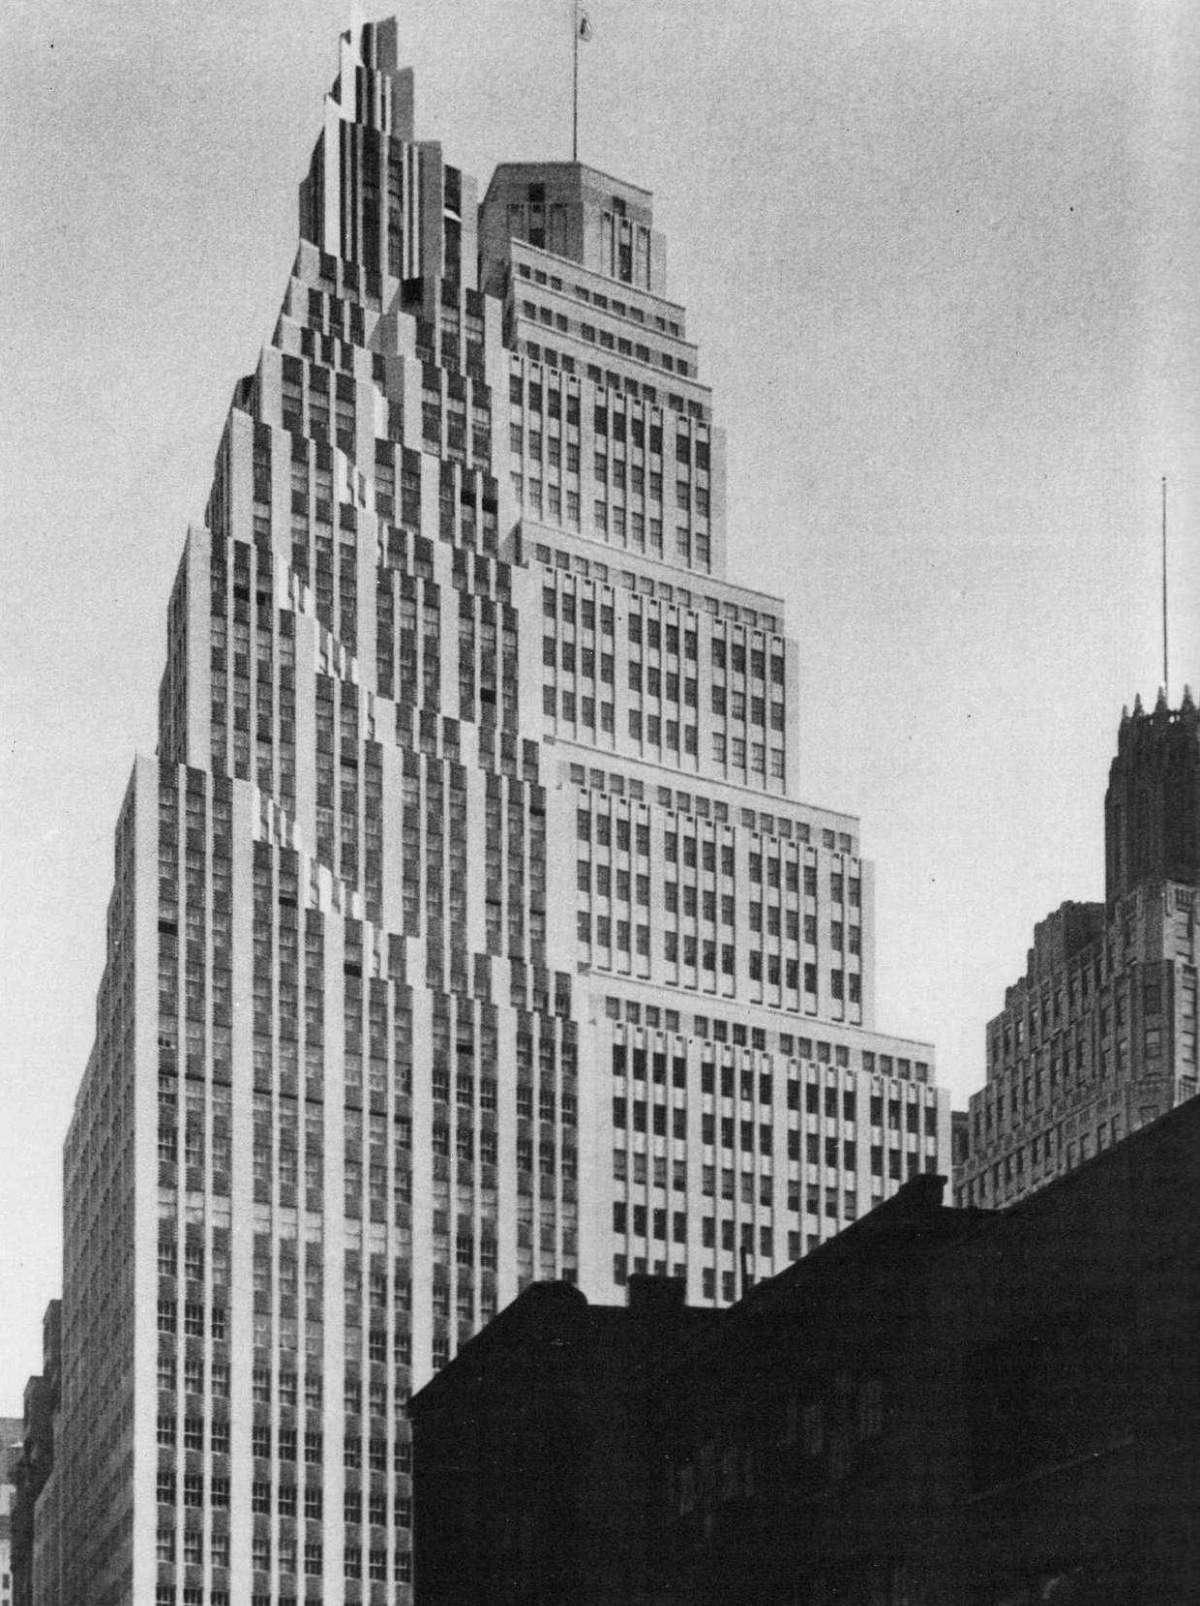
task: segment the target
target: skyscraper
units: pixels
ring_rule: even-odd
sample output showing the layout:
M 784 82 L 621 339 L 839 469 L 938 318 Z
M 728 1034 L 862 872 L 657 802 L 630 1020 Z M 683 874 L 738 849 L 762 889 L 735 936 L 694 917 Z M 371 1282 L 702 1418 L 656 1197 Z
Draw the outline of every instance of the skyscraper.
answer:
M 11 1518 L 12 1606 L 32 1606 L 36 1598 L 44 1601 L 61 1600 L 60 1577 L 61 1559 L 58 1484 L 54 1472 L 54 1450 L 61 1375 L 61 1300 L 51 1300 L 43 1316 L 43 1370 L 28 1380 L 24 1393 L 20 1454 L 14 1466 L 15 1493 Z M 34 1597 L 34 1575 L 40 1580 L 40 1594 Z
M 17 1473 L 22 1447 L 24 1425 L 22 1419 L 0 1417 L 0 1606 L 14 1606 L 13 1571 L 13 1517 L 17 1488 Z
M 665 253 L 646 192 L 573 163 L 500 167 L 480 207 L 473 182 L 414 134 L 412 73 L 397 66 L 395 24 L 364 25 L 347 36 L 300 204 L 300 243 L 272 339 L 234 393 L 203 525 L 190 530 L 170 605 L 157 756 L 137 759 L 119 820 L 97 1033 L 66 1147 L 61 1438 L 55 1472 L 69 1603 L 404 1600 L 410 1580 L 407 1395 L 530 1279 L 559 1277 L 611 1301 L 631 1269 L 675 1271 L 696 1303 L 730 1301 L 743 1281 L 801 1254 L 920 1170 L 947 1168 L 950 1120 L 928 1048 L 874 1031 L 872 877 L 852 815 L 800 803 L 797 658 L 776 599 L 725 580 L 724 445 L 680 308 L 665 298 Z
M 1163 691 L 1148 715 L 1137 698 L 1133 713 L 1123 712 L 1105 800 L 1106 901 L 1065 904 L 1037 924 L 1025 976 L 1006 991 L 1005 1008 L 987 1027 L 987 1084 L 970 1100 L 968 1152 L 956 1173 L 958 1202 L 1002 1206 L 1031 1193 L 1198 1092 L 1197 1021 L 1197 928 L 1200 921 L 1200 715 L 1186 686 L 1179 709 L 1171 710 Z

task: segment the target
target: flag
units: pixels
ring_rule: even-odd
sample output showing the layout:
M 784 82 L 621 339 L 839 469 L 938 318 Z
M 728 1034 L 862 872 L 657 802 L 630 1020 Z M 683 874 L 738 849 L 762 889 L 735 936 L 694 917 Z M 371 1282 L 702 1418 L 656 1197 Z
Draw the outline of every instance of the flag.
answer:
M 586 13 L 581 11 L 578 15 L 578 35 L 579 39 L 586 42 L 592 38 L 593 30 L 590 19 Z

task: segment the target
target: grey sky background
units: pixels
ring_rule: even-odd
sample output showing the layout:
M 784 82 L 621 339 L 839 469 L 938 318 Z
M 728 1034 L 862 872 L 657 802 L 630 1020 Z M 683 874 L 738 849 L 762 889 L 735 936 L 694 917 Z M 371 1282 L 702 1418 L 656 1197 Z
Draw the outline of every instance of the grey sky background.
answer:
M 1159 685 L 1159 475 L 1170 477 L 1172 701 L 1188 677 L 1199 693 L 1200 15 L 1192 0 L 1016 0 L 948 6 L 944 0 L 592 0 L 593 40 L 581 48 L 581 159 L 654 190 L 672 297 L 683 302 L 729 443 L 730 577 L 781 591 L 801 650 L 804 798 L 862 814 L 865 851 L 877 861 L 878 1025 L 935 1041 L 941 1078 L 959 1105 L 983 1079 L 983 1028 L 1022 969 L 1034 922 L 1065 899 L 1103 896 L 1102 798 L 1122 703 Z M 350 7 L 325 1 L 10 0 L 0 27 L 0 599 L 0 1405 L 13 1409 L 40 1356 L 40 1313 L 60 1283 L 61 1144 L 91 1041 L 116 815 L 135 749 L 152 750 L 168 591 L 189 519 L 199 520 L 231 387 L 271 332 L 296 242 L 296 201 Z M 417 84 L 418 131 L 485 183 L 497 161 L 570 156 L 570 0 L 397 0 Z

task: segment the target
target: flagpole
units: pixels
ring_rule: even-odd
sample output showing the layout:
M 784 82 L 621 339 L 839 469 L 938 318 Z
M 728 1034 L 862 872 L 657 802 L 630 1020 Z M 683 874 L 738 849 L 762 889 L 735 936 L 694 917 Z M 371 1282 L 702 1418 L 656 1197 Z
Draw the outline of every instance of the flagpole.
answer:
M 576 163 L 578 159 L 577 149 L 578 143 L 578 52 L 580 24 L 578 0 L 572 0 L 573 64 L 572 144 L 572 162 Z

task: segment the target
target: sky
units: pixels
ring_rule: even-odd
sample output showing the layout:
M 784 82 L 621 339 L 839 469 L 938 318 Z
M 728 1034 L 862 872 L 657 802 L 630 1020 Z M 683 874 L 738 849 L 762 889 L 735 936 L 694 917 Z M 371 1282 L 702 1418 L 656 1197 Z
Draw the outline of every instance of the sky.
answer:
M 1064 900 L 1103 897 L 1103 791 L 1122 705 L 1161 682 L 1160 476 L 1168 476 L 1171 690 L 1200 686 L 1200 96 L 1200 12 L 1190 0 L 979 0 L 967 7 L 931 0 L 589 0 L 593 38 L 580 49 L 580 159 L 654 191 L 672 298 L 683 302 L 728 443 L 729 574 L 781 594 L 800 649 L 803 799 L 861 815 L 864 851 L 877 862 L 877 1025 L 936 1044 L 939 1077 L 959 1106 L 983 1080 L 984 1028 L 1023 969 L 1034 923 Z M 0 24 L 0 1036 L 0 1409 L 17 1410 L 25 1378 L 40 1367 L 40 1314 L 60 1284 L 61 1145 L 91 1041 L 117 812 L 136 750 L 153 751 L 168 592 L 189 521 L 200 521 L 229 395 L 271 331 L 296 245 L 296 200 L 351 7 L 329 1 L 10 0 Z M 417 130 L 485 184 L 496 162 L 570 156 L 571 0 L 397 0 L 405 58 L 417 71 Z

